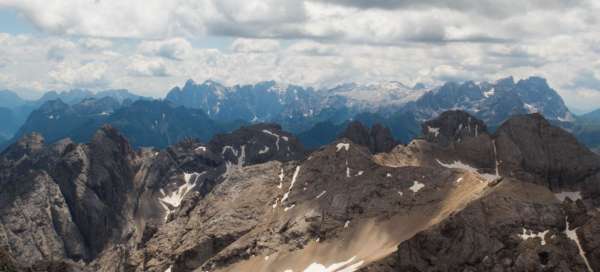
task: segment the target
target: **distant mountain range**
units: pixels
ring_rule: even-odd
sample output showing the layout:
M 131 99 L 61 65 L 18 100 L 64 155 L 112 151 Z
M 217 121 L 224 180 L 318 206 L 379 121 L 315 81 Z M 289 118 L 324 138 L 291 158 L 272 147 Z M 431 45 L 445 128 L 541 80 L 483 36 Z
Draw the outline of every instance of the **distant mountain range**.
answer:
M 42 133 L 48 142 L 70 136 L 75 141 L 87 142 L 93 133 L 104 123 L 109 123 L 120 129 L 130 140 L 133 146 L 149 146 L 166 147 L 186 137 L 193 137 L 206 140 L 216 133 L 230 131 L 244 124 L 263 122 L 276 123 L 286 130 L 296 134 L 307 148 L 316 148 L 334 140 L 352 120 L 357 120 L 369 127 L 379 123 L 389 128 L 394 138 L 402 142 L 407 142 L 419 135 L 422 122 L 435 117 L 445 110 L 462 110 L 484 121 L 492 131 L 512 115 L 540 113 L 551 122 L 572 132 L 583 142 L 594 149 L 600 147 L 600 111 L 580 116 L 571 113 L 558 93 L 548 85 L 544 78 L 532 77 L 515 82 L 511 76 L 494 82 L 448 82 L 440 86 L 426 87 L 421 84 L 411 87 L 398 82 L 389 82 L 362 85 L 353 83 L 322 90 L 267 81 L 251 85 L 226 86 L 210 79 L 200 84 L 189 79 L 182 87 L 176 87 L 170 90 L 163 101 L 133 102 L 147 99 L 124 90 L 112 90 L 95 93 L 84 90 L 74 90 L 67 92 L 49 92 L 37 101 L 26 101 L 7 91 L 1 92 L 0 112 L 7 112 L 1 116 L 0 136 L 14 141 L 25 134 L 36 131 Z
M 85 142 L 89 141 L 97 129 L 106 124 L 110 124 L 128 136 L 132 145 L 137 147 L 146 146 L 164 147 L 181 141 L 187 137 L 191 137 L 206 141 L 216 134 L 227 131 L 227 124 L 221 125 L 210 119 L 203 111 L 174 105 L 170 102 L 157 100 L 140 100 L 133 102 L 126 100 L 122 103 L 111 97 L 98 98 L 88 98 L 72 105 L 63 102 L 59 99 L 46 102 L 38 109 L 33 111 L 27 120 L 15 135 L 14 140 L 34 132 L 42 134 L 49 143 L 68 137 L 77 142 Z M 232 124 L 231 127 L 238 127 L 238 124 Z
M 126 90 L 109 90 L 94 92 L 87 90 L 75 89 L 73 90 L 60 92 L 52 91 L 46 93 L 40 98 L 36 100 L 27 100 L 23 99 L 13 92 L 8 90 L 0 90 L 0 138 L 11 139 L 19 129 L 26 121 L 31 112 L 39 108 L 47 102 L 54 100 L 61 100 L 64 104 L 73 105 L 79 103 L 85 99 L 94 98 L 98 99 L 107 97 L 111 97 L 120 103 L 127 101 L 135 101 L 141 99 L 149 99 L 145 97 L 133 94 Z

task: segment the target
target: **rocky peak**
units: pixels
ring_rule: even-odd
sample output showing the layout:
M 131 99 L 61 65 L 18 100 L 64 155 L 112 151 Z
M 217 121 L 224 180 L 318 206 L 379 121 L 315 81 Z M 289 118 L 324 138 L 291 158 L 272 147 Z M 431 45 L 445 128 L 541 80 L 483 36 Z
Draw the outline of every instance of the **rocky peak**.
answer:
M 25 136 L 21 138 L 15 143 L 10 146 L 0 154 L 5 157 L 12 160 L 17 160 L 21 158 L 25 155 L 30 155 L 39 151 L 43 149 L 44 145 L 44 139 L 42 135 L 34 132 Z
M 508 76 L 508 77 L 497 80 L 495 83 L 496 86 L 509 87 L 511 87 L 515 85 L 514 79 L 513 76 Z
M 361 122 L 357 121 L 352 121 L 347 125 L 346 130 L 337 138 L 346 138 L 356 144 L 365 146 L 369 148 L 371 140 L 370 137 L 369 129 L 362 124 Z
M 595 154 L 578 142 L 576 138 L 563 129 L 553 126 L 539 112 L 534 114 L 514 116 L 501 125 L 494 136 L 498 152 L 498 158 L 501 162 L 501 168 L 510 169 L 512 173 L 520 179 L 540 183 L 545 183 L 553 188 L 569 187 L 584 180 L 600 171 L 600 157 Z
M 445 111 L 436 118 L 423 123 L 422 126 L 422 133 L 426 140 L 441 144 L 442 146 L 446 146 L 453 142 L 459 142 L 468 137 L 475 137 L 488 131 L 484 122 L 463 111 L 457 110 L 453 111 Z
M 346 129 L 338 138 L 346 138 L 353 142 L 353 143 L 367 147 L 374 154 L 384 152 L 388 152 L 394 148 L 398 144 L 392 136 L 390 129 L 378 123 L 374 124 L 370 130 L 358 121 L 354 121 L 349 123 Z
M 209 142 L 208 147 L 213 153 L 222 155 L 225 160 L 239 165 L 248 165 L 265 162 L 271 160 L 286 161 L 295 160 L 303 158 L 305 154 L 304 147 L 295 136 L 282 130 L 280 125 L 274 124 L 261 124 L 242 127 L 228 134 L 218 134 Z
M 94 136 L 90 144 L 94 148 L 98 148 L 103 150 L 107 150 L 109 149 L 117 152 L 123 155 L 130 155 L 134 153 L 127 139 L 122 135 L 121 135 L 117 129 L 110 125 L 106 124 L 99 129 Z

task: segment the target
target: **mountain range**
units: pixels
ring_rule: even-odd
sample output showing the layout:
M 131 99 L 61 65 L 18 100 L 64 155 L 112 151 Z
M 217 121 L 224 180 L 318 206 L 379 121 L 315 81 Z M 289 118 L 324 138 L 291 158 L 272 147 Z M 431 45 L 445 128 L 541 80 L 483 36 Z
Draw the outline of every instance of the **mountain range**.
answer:
M 125 90 L 94 92 L 80 90 L 60 93 L 50 92 L 37 101 L 37 107 L 5 92 L 5 96 L 17 102 L 11 104 L 25 106 L 28 117 L 24 119 L 22 114 L 17 117 L 10 113 L 3 115 L 2 129 L 11 133 L 0 134 L 5 138 L 12 138 L 6 145 L 31 132 L 39 132 L 50 142 L 67 137 L 79 142 L 86 142 L 102 124 L 109 123 L 121 130 L 130 140 L 134 147 L 151 146 L 162 148 L 176 143 L 187 136 L 206 140 L 217 133 L 230 131 L 242 125 L 261 122 L 277 123 L 285 130 L 295 133 L 308 149 L 313 149 L 328 143 L 337 137 L 352 120 L 360 121 L 370 128 L 377 123 L 388 127 L 396 140 L 406 143 L 419 135 L 421 123 L 447 110 L 463 110 L 484 121 L 492 132 L 510 116 L 531 113 L 540 113 L 551 122 L 572 132 L 583 142 L 591 148 L 600 148 L 600 118 L 593 118 L 599 113 L 580 116 L 573 115 L 555 90 L 551 88 L 543 78 L 532 77 L 515 82 L 511 76 L 494 82 L 449 82 L 439 86 L 427 87 L 421 84 L 411 87 L 398 82 L 387 82 L 363 85 L 353 83 L 322 90 L 268 81 L 250 85 L 226 86 L 211 80 L 199 84 L 189 79 L 182 87 L 176 87 L 169 91 L 164 100 L 144 103 L 132 102 L 138 100 L 152 100 L 131 94 Z M 170 111 L 177 111 L 176 117 L 165 121 L 161 115 L 174 116 Z M 135 122 L 126 119 L 139 118 Z M 58 116 L 62 118 L 49 119 Z
M 64 103 L 70 105 L 77 104 L 86 99 L 93 98 L 99 99 L 106 97 L 112 97 L 120 103 L 127 101 L 135 101 L 141 99 L 149 99 L 144 97 L 133 94 L 126 90 L 108 90 L 97 92 L 93 92 L 88 90 L 74 89 L 74 90 L 58 92 L 54 91 L 49 91 L 37 100 L 27 100 L 23 99 L 13 92 L 8 90 L 0 90 L 0 138 L 8 139 L 12 138 L 26 121 L 31 112 L 42 106 L 47 102 L 54 100 L 60 100 Z
M 208 141 L 185 139 L 164 149 L 148 148 L 135 149 L 119 130 L 110 125 L 101 126 L 85 145 L 66 139 L 48 143 L 37 133 L 25 135 L 0 154 L 0 264 L 9 271 L 335 271 L 600 271 L 600 156 L 591 152 L 566 130 L 558 127 L 538 113 L 511 116 L 491 132 L 488 124 L 465 111 L 452 109 L 422 123 L 420 134 L 406 145 L 396 143 L 389 129 L 379 125 L 370 128 L 357 121 L 350 122 L 339 137 L 315 150 L 307 150 L 294 134 L 275 124 L 252 124 L 228 133 L 217 134 Z

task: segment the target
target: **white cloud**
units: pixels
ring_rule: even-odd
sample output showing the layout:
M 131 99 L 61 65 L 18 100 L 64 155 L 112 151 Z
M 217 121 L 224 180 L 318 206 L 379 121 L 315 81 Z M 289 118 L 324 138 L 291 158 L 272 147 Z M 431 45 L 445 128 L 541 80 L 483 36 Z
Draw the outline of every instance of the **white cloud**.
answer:
M 133 57 L 131 63 L 127 66 L 128 73 L 134 76 L 151 77 L 164 77 L 169 76 L 166 65 L 163 60 L 159 59 L 151 59 L 140 56 Z
M 238 38 L 232 42 L 230 48 L 233 52 L 242 53 L 255 53 L 270 52 L 274 52 L 278 50 L 280 46 L 279 42 L 276 40 L 260 39 L 256 39 Z
M 56 66 L 56 69 L 49 72 L 50 78 L 58 83 L 75 88 L 90 88 L 94 89 L 103 88 L 109 85 L 109 81 L 107 74 L 108 65 L 101 62 L 91 62 L 83 64 L 75 63 L 68 63 L 64 62 Z
M 139 47 L 140 52 L 147 55 L 154 55 L 174 60 L 181 60 L 185 59 L 188 54 L 192 51 L 192 46 L 186 39 L 182 38 L 174 38 L 160 41 L 145 41 L 140 44 Z
M 0 5 L 16 9 L 43 31 L 50 34 L 41 36 L 0 34 L 0 86 L 21 89 L 61 89 L 83 86 L 126 88 L 158 96 L 190 77 L 200 81 L 211 77 L 230 84 L 247 83 L 273 79 L 290 83 L 326 86 L 349 81 L 365 82 L 388 80 L 400 80 L 409 85 L 417 82 L 436 83 L 445 80 L 491 80 L 512 74 L 519 78 L 535 75 L 547 77 L 549 81 L 571 105 L 600 105 L 599 88 L 594 88 L 600 66 L 600 35 L 600 2 L 593 0 L 530 0 L 526 1 L 492 0 L 423 1 L 295 0 L 196 0 L 67 1 L 0 0 Z M 217 49 L 201 48 L 205 38 L 211 39 L 224 36 L 234 41 Z
M 109 40 L 105 39 L 93 38 L 84 38 L 79 41 L 80 44 L 85 48 L 91 50 L 103 50 L 111 48 L 114 44 Z

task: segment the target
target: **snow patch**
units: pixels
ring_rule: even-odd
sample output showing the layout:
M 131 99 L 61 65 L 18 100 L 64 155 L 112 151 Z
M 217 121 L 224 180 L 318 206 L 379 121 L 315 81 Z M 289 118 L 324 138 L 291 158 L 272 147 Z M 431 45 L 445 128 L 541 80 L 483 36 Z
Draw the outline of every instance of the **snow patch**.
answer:
M 428 126 L 428 132 L 434 134 L 434 137 L 438 137 L 440 132 L 440 128 L 436 128 Z
M 453 169 L 458 169 L 470 172 L 476 173 L 484 179 L 485 181 L 490 182 L 494 181 L 499 178 L 499 175 L 497 174 L 480 173 L 478 169 L 471 166 L 460 161 L 455 161 L 451 163 L 447 164 L 442 162 L 438 159 L 435 160 L 442 166 L 446 168 Z
M 171 272 L 172 270 L 172 265 L 168 267 L 164 272 Z
M 356 175 L 356 176 L 360 176 L 364 174 L 364 171 L 360 170 L 362 171 L 359 171 Z
M 283 168 L 280 169 L 279 180 L 280 182 L 278 186 L 277 186 L 280 190 L 283 186 L 283 181 L 284 175 Z
M 483 93 L 484 97 L 488 98 L 494 95 L 495 93 L 495 88 L 491 88 L 490 90 Z
M 593 272 L 593 269 L 592 269 L 586 256 L 585 252 L 581 246 L 579 239 L 576 232 L 576 228 L 572 230 L 569 229 L 569 225 L 568 218 L 565 218 L 566 224 L 565 235 L 566 233 L 567 237 L 574 241 L 576 243 L 580 255 L 583 259 L 589 272 Z
M 238 152 L 234 147 L 227 145 L 228 146 L 224 146 L 222 150 L 222 155 L 223 155 L 228 151 L 226 150 L 230 150 L 231 151 L 233 155 L 237 157 L 238 156 Z
M 325 190 L 323 191 L 318 195 L 317 194 L 316 199 L 318 199 L 327 193 L 326 192 Z
M 362 261 L 355 261 L 356 257 L 355 255 L 354 257 L 342 262 L 332 264 L 326 267 L 325 265 L 317 263 L 313 263 L 306 268 L 303 272 L 352 272 L 358 270 L 364 262 Z
M 344 225 L 344 228 L 348 228 L 348 227 L 350 223 L 350 222 L 351 221 L 347 220 Z
M 268 146 L 264 146 L 264 148 L 258 151 L 260 152 L 257 153 L 261 154 L 264 154 L 268 152 L 269 151 L 269 147 Z
M 278 150 L 280 149 L 279 145 L 280 139 L 281 136 L 277 134 L 265 129 L 266 130 L 262 130 L 263 133 L 270 135 L 274 137 L 276 137 L 276 149 Z M 283 140 L 287 141 L 287 137 Z
M 348 151 L 350 147 L 350 144 L 348 143 L 338 143 L 336 146 L 337 150 L 335 151 L 338 152 L 342 149 L 345 149 L 345 151 Z
M 386 176 L 387 178 L 391 178 L 393 176 L 389 173 L 387 173 Z
M 534 113 L 539 112 L 539 110 L 536 106 L 526 103 L 524 103 L 524 108 L 530 113 Z
M 555 194 L 556 198 L 560 200 L 560 202 L 563 202 L 567 197 L 571 199 L 573 201 L 580 200 L 582 199 L 581 192 L 579 191 L 569 192 L 565 191 L 563 192 L 557 193 Z
M 175 208 L 179 207 L 185 196 L 197 185 L 197 179 L 206 172 L 200 173 L 184 173 L 184 179 L 185 183 L 181 185 L 174 191 L 168 194 L 166 194 L 162 188 L 160 191 L 163 197 L 159 198 L 160 205 L 165 209 L 165 223 L 167 220 L 169 215 Z
M 290 205 L 292 206 L 286 207 L 284 208 L 284 212 L 286 212 L 291 209 L 295 207 L 295 204 Z
M 237 164 L 233 164 L 230 160 L 225 162 L 226 169 L 224 174 L 222 175 L 225 177 L 229 176 L 233 171 L 242 169 L 244 164 L 245 164 L 245 145 L 241 145 L 241 152 L 239 152 L 239 157 L 238 155 L 238 151 L 234 148 L 230 146 L 225 146 L 223 149 L 222 153 L 223 155 L 226 151 L 227 150 L 231 150 L 231 151 L 237 158 Z
M 546 243 L 545 237 L 549 230 L 546 230 L 542 232 L 535 233 L 532 231 L 524 228 L 522 229 L 523 233 L 522 234 L 518 234 L 518 235 L 522 240 L 526 240 L 531 238 L 535 238 L 537 237 L 541 239 L 541 245 L 545 245 Z
M 413 184 L 409 189 L 415 193 L 416 193 L 421 190 L 421 189 L 425 187 L 425 185 L 424 184 L 419 182 L 415 180 L 413 183 Z
M 206 152 L 207 150 L 208 149 L 204 146 L 200 146 L 196 148 L 195 147 L 195 151 L 197 151 Z
M 292 178 L 292 180 L 290 186 L 288 190 L 289 191 L 285 193 L 282 199 L 282 203 L 283 202 L 288 199 L 289 194 L 291 191 L 295 183 L 297 178 L 300 171 L 301 166 L 297 166 Z
M 346 160 L 346 177 L 349 178 L 351 177 L 350 173 L 350 169 L 348 165 L 348 160 Z

